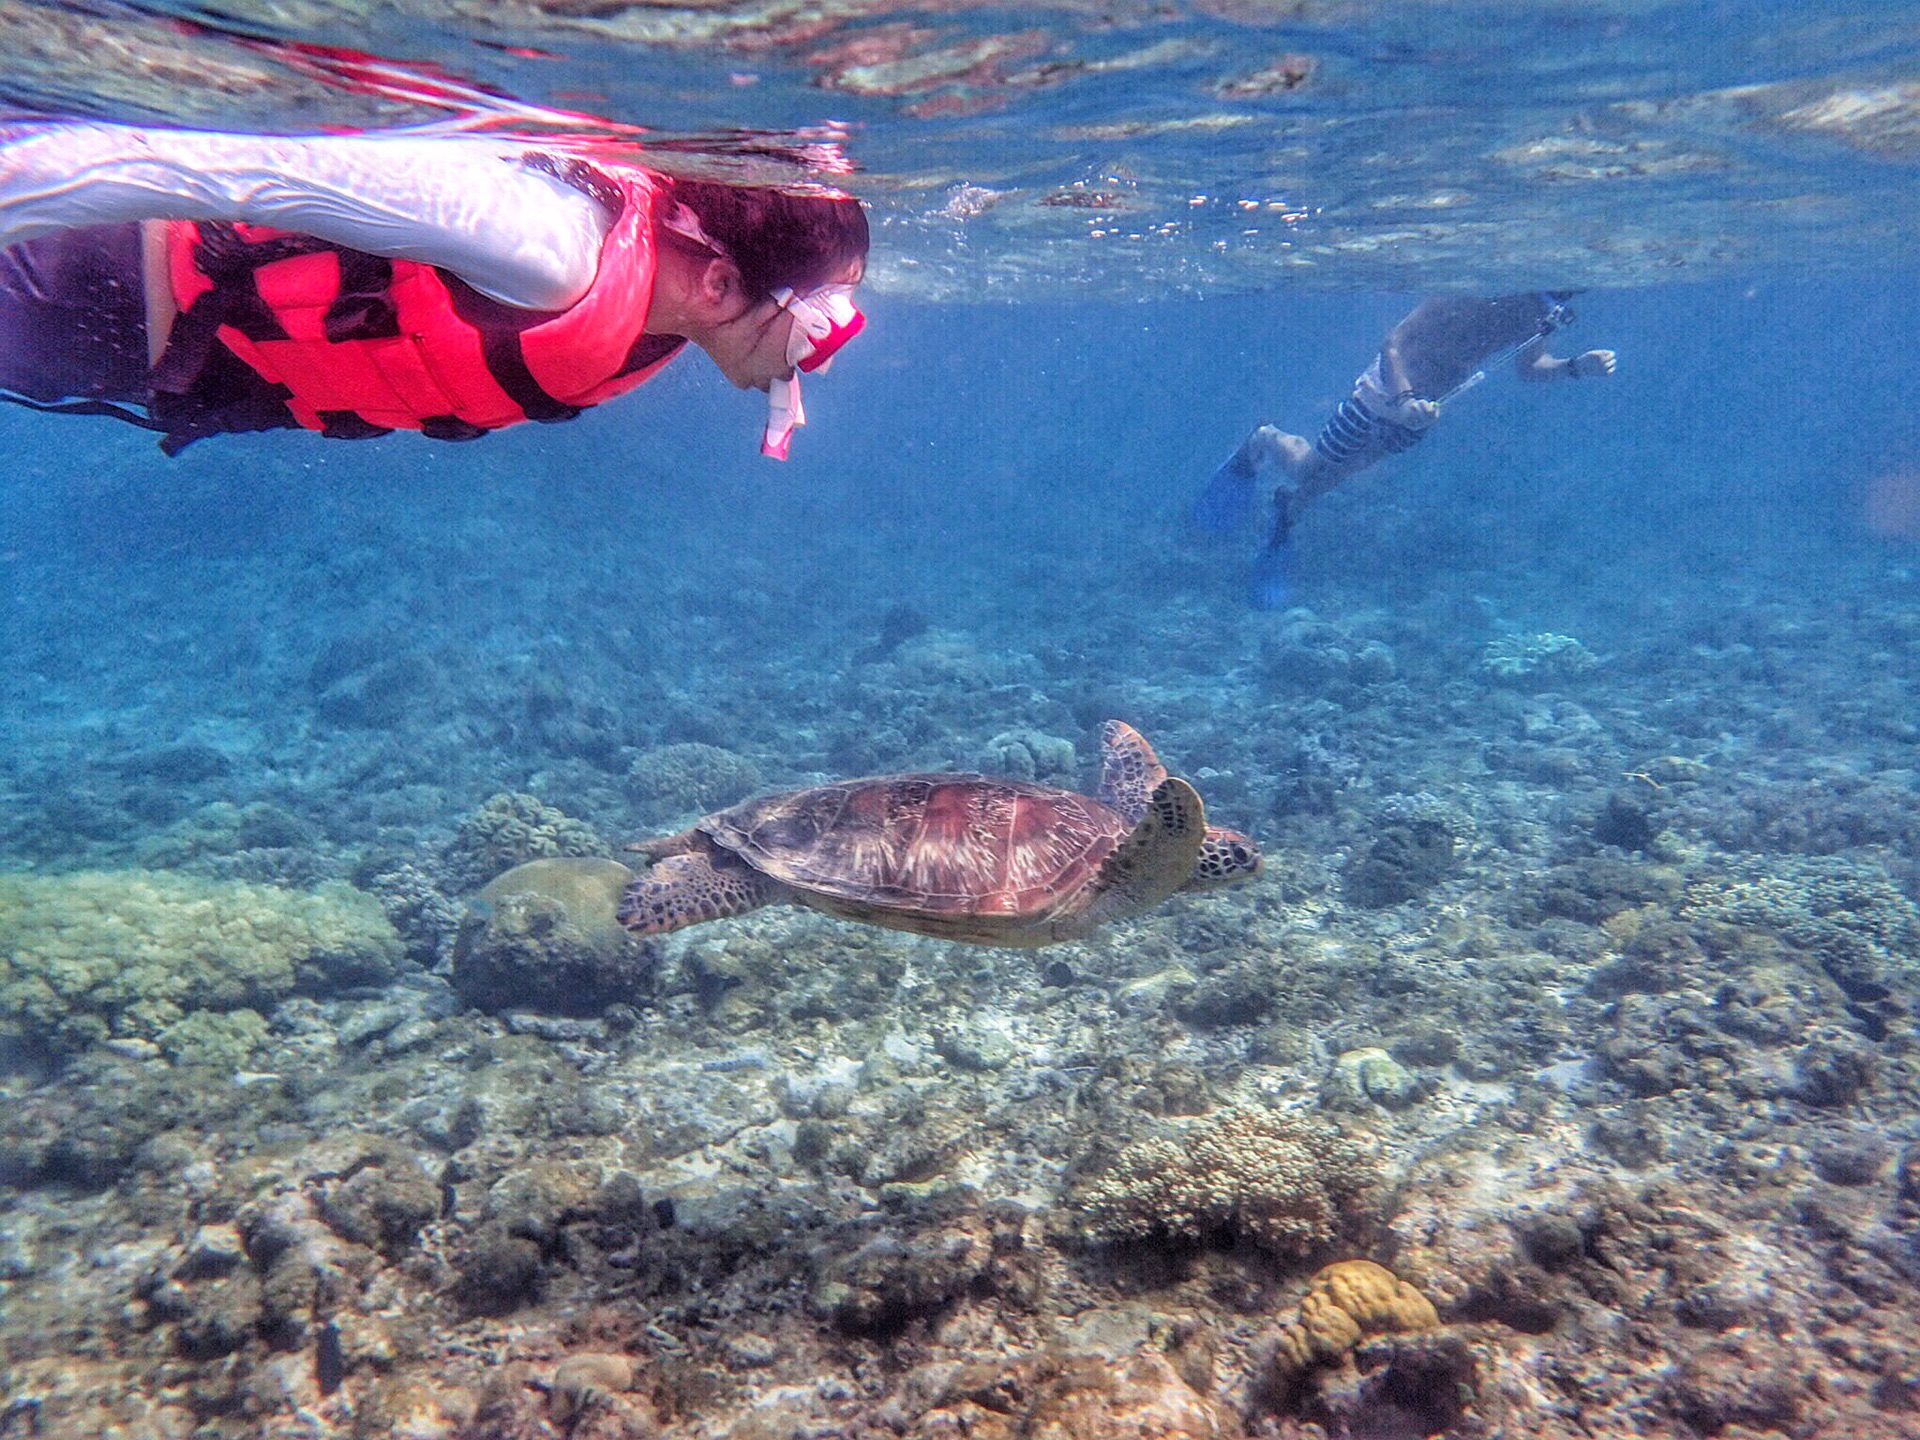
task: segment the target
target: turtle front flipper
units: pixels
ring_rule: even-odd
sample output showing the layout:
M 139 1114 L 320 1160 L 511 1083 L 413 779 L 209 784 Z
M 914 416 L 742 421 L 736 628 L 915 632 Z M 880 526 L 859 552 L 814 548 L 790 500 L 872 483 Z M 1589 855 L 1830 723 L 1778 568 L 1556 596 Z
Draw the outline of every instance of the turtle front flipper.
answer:
M 617 914 L 620 924 L 637 935 L 659 934 L 716 919 L 739 915 L 783 899 L 784 887 L 731 856 L 698 851 L 673 855 L 658 861 L 638 876 L 624 891 Z
M 1102 725 L 1102 772 L 1098 798 L 1121 815 L 1129 825 L 1138 825 L 1148 808 L 1151 795 L 1168 774 L 1151 746 L 1136 729 L 1119 720 L 1109 720 Z
M 1207 830 L 1203 801 L 1190 783 L 1177 777 L 1166 777 L 1152 791 L 1143 816 L 1120 846 L 1106 859 L 1093 883 L 1095 892 L 1080 923 L 1069 932 L 1077 935 L 1109 921 L 1130 917 L 1152 909 L 1184 886 L 1194 875 Z

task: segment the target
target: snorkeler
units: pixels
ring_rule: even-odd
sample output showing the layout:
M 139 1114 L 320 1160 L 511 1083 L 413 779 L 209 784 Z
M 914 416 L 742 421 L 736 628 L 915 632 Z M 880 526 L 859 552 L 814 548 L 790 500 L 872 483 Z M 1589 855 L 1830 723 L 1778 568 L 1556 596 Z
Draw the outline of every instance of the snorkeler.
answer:
M 1573 320 L 1566 303 L 1576 291 L 1555 291 L 1496 297 L 1447 296 L 1424 300 L 1386 335 L 1376 358 L 1312 442 L 1268 425 L 1258 426 L 1214 474 L 1192 510 L 1196 524 L 1212 534 L 1230 534 L 1251 522 L 1259 469 L 1277 463 L 1288 479 L 1274 490 L 1272 530 L 1254 561 L 1250 599 L 1255 609 L 1279 608 L 1287 596 L 1287 544 L 1293 523 L 1306 504 L 1389 455 L 1402 453 L 1420 441 L 1452 399 L 1486 378 L 1487 369 L 1511 359 L 1520 379 L 1531 381 L 1604 377 L 1614 373 L 1617 358 L 1612 350 L 1593 349 L 1565 359 L 1547 353 L 1548 337 Z
M 167 454 L 208 435 L 286 427 L 353 439 L 407 429 L 438 439 L 468 439 L 524 420 L 562 421 L 643 383 L 692 340 L 737 387 L 769 392 L 762 452 L 784 460 L 793 427 L 804 423 L 797 372 L 820 372 L 865 323 L 851 296 L 864 275 L 870 232 L 857 199 L 667 177 L 626 158 L 566 144 L 460 135 L 245 135 L 52 121 L 0 126 L 0 376 L 0 397 L 43 409 L 109 414 L 160 432 Z

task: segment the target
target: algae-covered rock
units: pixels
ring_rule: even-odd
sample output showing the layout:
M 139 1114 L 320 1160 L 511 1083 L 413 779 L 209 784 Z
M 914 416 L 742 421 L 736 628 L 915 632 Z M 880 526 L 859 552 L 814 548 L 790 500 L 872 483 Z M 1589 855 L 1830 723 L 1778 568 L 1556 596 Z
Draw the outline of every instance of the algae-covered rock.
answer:
M 1457 806 L 1425 792 L 1387 797 L 1375 811 L 1372 842 L 1365 855 L 1352 864 L 1343 881 L 1343 896 L 1352 903 L 1370 908 L 1385 908 L 1419 896 L 1455 871 L 1475 834 L 1475 821 Z
M 1420 1078 L 1404 1067 L 1383 1047 L 1362 1047 L 1343 1052 L 1337 1057 L 1333 1069 L 1322 1082 L 1322 1099 L 1334 1109 L 1360 1110 L 1375 1105 L 1394 1110 L 1403 1109 L 1421 1099 L 1426 1090 Z
M 161 1032 L 158 1043 L 163 1053 L 178 1064 L 203 1066 L 228 1072 L 241 1069 L 252 1055 L 266 1044 L 269 1032 L 268 1022 L 255 1010 L 243 1008 L 232 1011 L 195 1011 Z
M 439 1186 L 413 1155 L 397 1144 L 377 1141 L 368 1144 L 341 1178 L 325 1180 L 318 1198 L 318 1214 L 327 1227 L 343 1239 L 379 1250 L 390 1258 L 398 1258 L 411 1248 L 423 1226 L 440 1212 L 442 1201 Z
M 119 871 L 0 876 L 0 1033 L 68 1052 L 107 1038 L 160 1039 L 193 1011 L 264 1011 L 299 989 L 315 991 L 388 979 L 403 965 L 403 945 L 374 899 L 340 883 L 307 892 L 160 872 Z M 191 1033 L 173 1032 L 175 1046 L 197 1044 Z
M 633 872 L 615 860 L 589 857 L 540 859 L 517 866 L 494 879 L 478 894 L 455 942 L 451 980 L 466 1002 L 491 1011 L 526 1008 L 568 1014 L 596 1014 L 608 1004 L 631 1001 L 643 994 L 656 965 L 657 951 L 618 925 L 615 907 Z

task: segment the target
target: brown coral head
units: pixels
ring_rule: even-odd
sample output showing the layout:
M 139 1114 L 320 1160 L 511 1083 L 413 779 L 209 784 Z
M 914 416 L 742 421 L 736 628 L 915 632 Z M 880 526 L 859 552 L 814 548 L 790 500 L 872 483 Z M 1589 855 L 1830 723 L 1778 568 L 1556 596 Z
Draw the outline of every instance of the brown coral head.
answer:
M 1282 1328 L 1275 1356 L 1275 1377 L 1288 1385 L 1296 1374 L 1318 1364 L 1336 1363 L 1368 1336 L 1436 1329 L 1440 1322 L 1434 1306 L 1422 1293 L 1380 1265 L 1367 1260 L 1350 1260 L 1328 1265 L 1315 1274 L 1299 1304 L 1297 1317 Z

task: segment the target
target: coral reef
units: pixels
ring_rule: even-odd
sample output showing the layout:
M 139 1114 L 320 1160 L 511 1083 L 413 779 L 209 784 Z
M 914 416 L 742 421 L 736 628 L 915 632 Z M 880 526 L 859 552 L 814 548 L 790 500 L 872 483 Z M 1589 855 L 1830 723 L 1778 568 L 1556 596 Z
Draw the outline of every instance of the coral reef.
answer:
M 1243 1107 L 1189 1123 L 1172 1133 L 1127 1145 L 1101 1173 L 1079 1186 L 1075 1206 L 1088 1236 L 1106 1241 L 1241 1239 L 1285 1258 L 1299 1257 L 1365 1224 L 1367 1198 L 1380 1177 L 1377 1162 L 1366 1148 L 1325 1122 Z
M 528 861 L 490 880 L 473 899 L 452 950 L 449 979 L 466 1002 L 488 1010 L 531 1009 L 566 1015 L 596 1013 L 607 1005 L 642 999 L 659 957 L 652 946 L 628 933 L 615 919 L 616 904 L 634 872 L 612 859 L 569 857 Z
M 752 762 L 732 751 L 702 742 L 683 742 L 646 750 L 633 758 L 627 774 L 627 788 L 635 800 L 643 823 L 657 826 L 683 822 L 741 801 L 764 787 L 762 774 Z
M 907 405 L 829 428 L 814 481 L 671 482 L 710 453 L 692 406 L 613 473 L 587 425 L 485 442 L 437 481 L 395 448 L 246 446 L 243 485 L 210 446 L 158 488 L 117 441 L 21 447 L 6 540 L 0 822 L 0 1433 L 464 1440 L 949 1440 L 970 1437 L 1911 1440 L 1920 1411 L 1920 789 L 1914 784 L 1920 601 L 1913 556 L 1854 527 L 1846 455 L 1780 459 L 1776 431 L 1719 430 L 1708 467 L 1659 387 L 1487 389 L 1448 439 L 1394 462 L 1419 483 L 1342 486 L 1296 529 L 1293 609 L 1244 610 L 1244 550 L 1177 543 L 1162 520 L 1195 436 L 1089 386 L 1084 425 L 1017 409 L 989 427 Z M 1048 742 L 1125 714 L 1198 777 L 1214 818 L 1252 830 L 1272 858 L 1263 878 L 1037 953 L 955 945 L 771 907 L 625 955 L 594 951 L 621 873 L 607 843 L 679 823 L 740 793 L 859 772 L 1069 764 Z M 1907 410 L 1886 325 L 1807 327 L 1787 355 L 1754 323 L 1716 348 L 1723 386 L 1771 352 L 1798 386 L 1808 345 L 1854 344 L 1823 407 L 1756 383 L 1736 397 L 1869 450 Z M 1256 307 L 1224 305 L 1204 340 L 1145 316 L 1157 355 L 1244 398 L 1243 352 L 1291 366 Z M 1490 641 L 1529 662 L 1528 614 L 1582 638 L 1512 675 L 1484 666 Z M 1013 322 L 985 305 L 927 349 L 947 367 Z M 1508 404 L 1609 408 L 1555 436 L 1500 418 Z M 591 884 L 509 895 L 510 871 L 529 862 Z M 1618 463 L 1620 437 L 1661 448 L 1658 471 Z M 1091 342 L 1118 312 L 1052 317 Z M 1097 345 L 1049 345 L 1042 363 L 1072 368 Z
M 609 857 L 612 848 L 591 826 L 525 793 L 503 792 L 491 797 L 462 821 L 442 857 L 450 891 L 457 893 L 474 890 L 514 866 L 535 859 L 554 857 Z
M 317 991 L 390 979 L 401 966 L 404 948 L 373 898 L 336 882 L 311 893 L 158 872 L 82 872 L 61 876 L 0 875 L 0 1025 L 15 1037 L 69 1052 L 110 1037 L 187 1044 L 177 1027 L 192 1011 L 262 1011 L 299 989 Z

